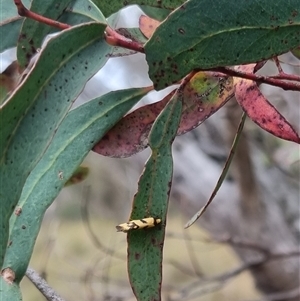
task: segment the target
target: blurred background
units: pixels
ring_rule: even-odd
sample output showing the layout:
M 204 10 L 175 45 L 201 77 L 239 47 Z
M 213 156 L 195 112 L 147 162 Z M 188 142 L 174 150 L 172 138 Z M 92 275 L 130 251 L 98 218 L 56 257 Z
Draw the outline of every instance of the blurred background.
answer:
M 224 300 L 239 301 L 270 300 L 293 301 L 299 300 L 299 244 L 300 240 L 299 181 L 300 177 L 299 146 L 289 142 L 281 141 L 259 129 L 255 124 L 248 120 L 232 168 L 216 198 L 203 217 L 189 229 L 184 230 L 184 225 L 207 201 L 217 182 L 229 151 L 242 112 L 232 99 L 227 105 L 192 132 L 176 138 L 173 148 L 175 169 L 168 218 L 164 254 L 162 296 L 165 301 L 193 300 L 206 301 Z M 47 212 L 35 247 L 30 266 L 40 273 L 65 300 L 109 301 L 135 301 L 128 279 L 126 263 L 127 248 L 126 235 L 116 232 L 115 226 L 128 220 L 139 177 L 150 152 L 146 150 L 128 159 L 113 159 L 91 152 L 82 165 L 88 167 L 89 175 L 83 182 L 64 188 Z M 108 91 L 152 84 L 147 75 L 147 65 L 142 54 L 111 59 L 99 73 L 88 82 L 85 89 L 73 106 L 77 106 Z M 295 128 L 299 133 L 300 125 L 299 93 L 263 86 L 262 91 Z M 138 27 L 138 21 L 141 11 L 136 7 L 129 7 L 121 12 L 117 27 Z M 45 299 L 25 276 L 21 284 L 24 301 L 37 301 Z M 283 67 L 286 72 L 300 74 L 299 62 L 290 55 L 279 57 L 284 62 Z M 16 58 L 13 50 L 1 55 L 1 72 Z M 150 93 L 139 105 L 160 100 L 168 91 Z M 267 74 L 276 74 L 276 64 L 270 63 L 261 71 Z

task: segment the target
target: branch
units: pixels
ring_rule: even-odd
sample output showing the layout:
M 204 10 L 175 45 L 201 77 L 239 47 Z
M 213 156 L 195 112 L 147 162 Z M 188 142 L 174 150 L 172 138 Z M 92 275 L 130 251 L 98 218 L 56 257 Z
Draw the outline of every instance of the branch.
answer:
M 200 289 L 200 291 L 197 291 L 197 296 L 203 295 L 209 293 L 213 290 L 214 291 L 221 289 L 230 279 L 239 275 L 243 272 L 262 265 L 274 260 L 279 260 L 285 258 L 292 257 L 300 255 L 300 251 L 296 250 L 291 252 L 283 253 L 271 253 L 264 257 L 260 259 L 255 260 L 242 264 L 238 267 L 224 273 L 215 276 L 209 277 L 201 277 L 192 283 L 183 288 L 179 290 L 180 299 L 178 298 L 172 299 L 172 301 L 182 300 L 183 297 L 187 298 L 187 295 L 192 296 L 195 291 Z M 258 300 L 256 301 L 272 301 L 283 300 L 279 298 L 278 299 L 278 295 L 282 296 L 282 294 L 299 294 L 299 288 L 283 293 L 273 294 L 264 298 L 266 299 Z
M 217 67 L 219 68 L 205 69 L 196 69 L 199 71 L 209 71 L 218 72 L 231 76 L 243 78 L 251 80 L 260 83 L 268 84 L 274 86 L 282 88 L 283 90 L 300 91 L 300 84 L 293 82 L 285 82 L 280 75 L 280 74 L 274 77 L 270 77 L 259 75 L 258 75 L 251 73 L 247 73 L 235 70 L 228 67 Z M 298 81 L 300 82 L 300 76 L 293 76 L 293 80 Z
M 135 52 L 145 53 L 144 49 L 143 44 L 140 43 L 132 40 L 128 39 L 114 30 L 110 27 L 108 26 L 105 31 L 105 38 L 107 43 L 112 46 L 116 46 L 132 50 L 137 51 Z
M 45 280 L 41 277 L 39 275 L 36 271 L 30 268 L 28 268 L 26 272 L 26 275 L 27 277 L 36 287 L 44 296 L 48 301 L 64 301 L 56 292 L 53 288 L 51 288 Z
M 71 28 L 71 26 L 67 24 L 56 21 L 43 16 L 33 12 L 27 9 L 23 4 L 21 0 L 14 0 L 14 2 L 17 8 L 18 12 L 18 13 L 20 16 L 29 18 L 37 21 L 38 22 L 43 23 L 48 25 L 59 29 L 62 30 L 66 29 Z
M 289 290 L 285 292 L 276 293 L 272 294 L 265 295 L 263 298 L 255 300 L 245 300 L 248 301 L 282 301 L 282 300 L 295 298 L 300 296 L 300 288 L 296 288 L 296 289 Z
M 83 200 L 81 206 L 81 216 L 83 223 L 90 238 L 95 247 L 102 251 L 105 254 L 122 260 L 126 260 L 125 256 L 115 252 L 115 250 L 109 248 L 102 244 L 102 243 L 98 238 L 98 237 L 94 232 L 90 223 L 89 210 L 89 203 L 90 199 L 89 195 L 90 191 L 89 187 L 86 188 L 85 196 L 86 196 Z

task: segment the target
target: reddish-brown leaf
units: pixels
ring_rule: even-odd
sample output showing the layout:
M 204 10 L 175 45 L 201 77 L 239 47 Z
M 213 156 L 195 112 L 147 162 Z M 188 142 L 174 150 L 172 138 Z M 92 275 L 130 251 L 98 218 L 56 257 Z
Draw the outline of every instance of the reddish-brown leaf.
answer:
M 141 31 L 145 36 L 146 38 L 150 39 L 152 35 L 156 29 L 160 24 L 160 22 L 145 15 L 141 15 L 139 19 L 139 27 Z
M 184 87 L 183 94 L 183 110 L 180 125 L 177 134 L 178 136 L 195 128 L 220 108 L 234 95 L 233 82 L 233 78 L 223 77 L 217 77 L 214 73 L 208 72 L 198 72 L 192 78 L 188 84 Z M 132 112 L 119 121 L 102 139 L 92 150 L 105 156 L 116 157 L 128 157 L 145 149 L 148 145 L 148 135 L 153 123 L 161 111 L 176 92 L 174 90 L 162 100 L 153 104 L 144 106 Z
M 211 72 L 197 72 L 184 89 L 183 110 L 180 125 L 178 131 L 178 135 L 185 133 L 195 128 L 205 121 L 208 117 L 212 115 L 219 109 L 234 95 L 233 78 L 231 77 L 219 77 Z
M 298 143 L 300 143 L 300 137 L 289 123 L 277 110 L 264 96 L 259 89 L 256 82 L 250 80 L 239 78 L 234 78 L 235 94 L 236 98 L 238 102 L 242 108 L 251 119 L 263 129 L 276 136 L 280 138 Z M 236 67 L 239 71 L 248 72 L 253 72 L 255 64 L 245 65 Z
M 138 109 L 127 115 L 122 119 L 98 142 L 93 149 L 93 151 L 105 156 L 116 157 L 128 157 L 145 149 L 148 145 L 148 135 L 152 125 L 156 118 L 171 98 L 175 91 L 173 91 L 162 100 L 152 104 L 141 107 Z

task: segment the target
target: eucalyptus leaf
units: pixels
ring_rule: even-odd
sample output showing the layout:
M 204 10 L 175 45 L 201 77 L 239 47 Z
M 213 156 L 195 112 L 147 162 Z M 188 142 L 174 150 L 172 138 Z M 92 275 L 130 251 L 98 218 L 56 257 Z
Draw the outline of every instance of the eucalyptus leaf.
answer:
M 73 174 L 92 147 L 119 119 L 149 91 L 148 87 L 147 88 L 133 89 L 115 91 L 94 99 L 75 109 L 70 111 L 59 127 L 49 147 L 37 165 L 27 179 L 17 206 L 17 214 L 12 215 L 10 222 L 11 227 L 9 239 L 10 243 L 5 256 L 4 267 L 10 267 L 15 273 L 17 283 L 21 280 L 27 268 L 40 227 L 44 213 Z
M 145 46 L 146 59 L 149 66 L 149 75 L 157 89 L 161 89 L 181 79 L 193 69 L 206 69 L 223 66 L 244 64 L 264 60 L 286 52 L 300 45 L 300 0 L 286 0 L 282 6 L 282 0 L 258 0 L 252 1 L 246 0 L 234 1 L 189 0 L 170 15 L 156 30 Z
M 96 22 L 77 26 L 63 32 L 50 40 L 40 54 L 39 58 L 23 82 L 5 102 L 0 108 L 0 171 L 1 193 L 0 197 L 1 207 L 1 218 L 0 263 L 1 267 L 7 242 L 8 232 L 8 220 L 20 196 L 23 185 L 27 177 L 42 156 L 52 139 L 57 129 L 89 78 L 95 74 L 108 60 L 107 54 L 111 51 L 111 47 L 106 43 L 100 33 L 104 31 L 105 26 Z

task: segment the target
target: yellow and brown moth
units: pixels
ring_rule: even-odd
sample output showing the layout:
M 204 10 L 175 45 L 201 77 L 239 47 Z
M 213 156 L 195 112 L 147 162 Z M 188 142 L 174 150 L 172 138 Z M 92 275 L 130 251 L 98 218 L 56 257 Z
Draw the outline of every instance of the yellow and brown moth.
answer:
M 117 231 L 119 232 L 123 232 L 127 233 L 129 231 L 133 230 L 144 229 L 154 227 L 158 224 L 161 223 L 161 219 L 150 217 L 146 218 L 145 218 L 137 220 L 132 220 L 126 223 L 123 223 L 116 226 Z

